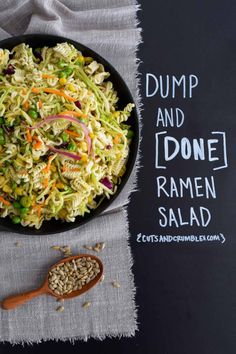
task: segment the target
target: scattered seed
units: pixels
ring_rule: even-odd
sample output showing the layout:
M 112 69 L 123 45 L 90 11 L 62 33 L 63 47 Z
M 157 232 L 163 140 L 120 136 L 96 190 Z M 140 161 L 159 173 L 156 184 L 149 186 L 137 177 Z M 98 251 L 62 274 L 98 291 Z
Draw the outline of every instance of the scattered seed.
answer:
M 105 278 L 105 275 L 103 274 L 100 279 L 100 282 L 103 282 Z
M 56 250 L 60 250 L 62 248 L 59 246 L 52 246 L 51 249 Z
M 120 288 L 120 283 L 116 281 L 113 281 L 112 283 L 113 287 L 118 288 Z
M 60 306 L 58 307 L 57 307 L 56 311 L 61 312 L 65 311 L 64 310 L 64 306 Z
M 70 246 L 59 246 L 55 245 L 57 246 L 52 246 L 51 249 L 60 251 L 64 257 L 68 257 L 72 255 L 71 249 Z
M 84 308 L 88 308 L 91 304 L 91 302 L 86 302 L 81 306 Z
M 19 242 L 15 242 L 15 246 L 18 247 L 22 246 L 21 245 L 21 242 L 17 241 Z
M 98 245 L 100 245 L 100 250 L 102 251 L 103 249 L 104 251 L 105 245 L 106 247 L 105 242 L 102 242 Z
M 84 245 L 83 247 L 88 250 L 93 250 L 93 247 L 92 246 Z
M 100 252 L 100 248 L 95 246 L 94 248 L 93 246 L 93 250 L 96 252 Z
M 96 243 L 94 246 L 84 245 L 83 247 L 89 250 L 94 250 L 92 251 L 98 252 L 102 251 L 105 247 L 105 242 L 98 242 L 100 243 Z

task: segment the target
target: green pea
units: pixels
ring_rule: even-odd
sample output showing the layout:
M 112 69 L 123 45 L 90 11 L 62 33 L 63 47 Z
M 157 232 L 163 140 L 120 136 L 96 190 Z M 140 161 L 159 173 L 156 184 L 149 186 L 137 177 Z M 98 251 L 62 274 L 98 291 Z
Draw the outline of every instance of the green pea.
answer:
M 17 208 L 17 209 L 22 207 L 20 203 L 16 201 L 16 202 L 13 203 L 13 207 Z
M 37 111 L 36 111 L 32 109 L 31 108 L 28 112 L 28 114 L 31 118 L 35 119 L 39 116 L 38 115 Z
M 63 142 L 67 142 L 69 139 L 69 135 L 64 132 L 61 134 L 61 135 Z
M 20 217 L 16 216 L 13 216 L 12 218 L 12 222 L 15 224 L 19 224 L 21 221 Z
M 72 142 L 68 144 L 68 150 L 73 151 L 77 150 L 76 149 L 76 144 L 73 142 Z
M 3 135 L 0 135 L 0 145 L 4 145 L 5 141 L 5 139 Z
M 131 138 L 134 136 L 134 132 L 132 130 L 128 130 L 127 137 L 128 138 L 130 139 Z
M 66 78 L 67 77 L 67 73 L 65 71 L 61 71 L 58 73 L 58 77 L 61 78 Z
M 0 124 L 3 124 L 4 122 L 4 121 L 3 117 L 0 117 Z
M 31 198 L 27 196 L 23 196 L 20 200 L 20 204 L 24 207 L 26 207 L 26 208 L 31 206 L 32 202 L 31 203 Z
M 20 214 L 21 216 L 25 215 L 29 212 L 29 208 L 25 207 L 20 209 Z
M 4 135 L 4 131 L 1 127 L 0 130 L 0 135 Z
M 16 117 L 14 121 L 15 126 L 16 125 L 19 125 L 21 121 L 20 117 Z
M 17 184 L 18 183 L 14 182 L 12 184 L 12 189 L 15 190 L 17 186 Z

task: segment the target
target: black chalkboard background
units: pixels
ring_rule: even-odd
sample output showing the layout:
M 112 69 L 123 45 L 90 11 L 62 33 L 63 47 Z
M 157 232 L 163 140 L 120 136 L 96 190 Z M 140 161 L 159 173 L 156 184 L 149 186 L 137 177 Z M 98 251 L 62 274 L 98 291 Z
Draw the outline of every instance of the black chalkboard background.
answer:
M 235 1 L 205 0 L 170 1 L 166 0 L 146 1 L 141 1 L 143 10 L 139 15 L 143 29 L 144 42 L 140 48 L 142 79 L 142 92 L 144 107 L 143 115 L 142 168 L 139 175 L 139 191 L 132 196 L 129 212 L 132 249 L 135 260 L 134 269 L 137 292 L 139 331 L 134 339 L 108 339 L 102 342 L 91 340 L 86 343 L 79 342 L 76 344 L 47 342 L 31 347 L 0 345 L 0 353 L 38 353 L 44 350 L 64 350 L 68 353 L 79 351 L 85 353 L 100 353 L 194 354 L 235 354 L 236 348 L 236 180 L 236 7 Z M 173 128 L 167 132 L 176 137 L 208 137 L 211 131 L 226 131 L 229 168 L 213 172 L 208 162 L 191 162 L 178 159 L 168 165 L 165 176 L 215 176 L 217 199 L 201 199 L 191 202 L 189 198 L 184 199 L 156 199 L 156 176 L 164 171 L 154 170 L 155 155 L 156 111 L 157 107 L 180 107 L 185 113 L 185 123 L 181 129 Z M 194 91 L 192 100 L 179 97 L 175 99 L 145 98 L 145 74 L 148 72 L 158 75 L 184 75 L 194 74 L 198 76 L 199 84 Z M 207 229 L 185 227 L 178 230 L 173 228 L 161 229 L 158 223 L 157 209 L 159 205 L 186 208 L 191 205 L 208 207 L 211 211 L 212 220 Z M 140 243 L 136 240 L 139 233 L 147 235 L 178 235 L 223 234 L 226 242 Z

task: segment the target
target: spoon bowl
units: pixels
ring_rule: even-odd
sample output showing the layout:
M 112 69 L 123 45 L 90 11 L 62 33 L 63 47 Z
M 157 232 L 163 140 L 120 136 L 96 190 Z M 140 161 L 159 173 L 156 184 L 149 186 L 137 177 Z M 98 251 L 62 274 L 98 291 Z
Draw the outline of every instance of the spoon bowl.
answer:
M 88 291 L 99 282 L 102 276 L 103 272 L 103 265 L 100 259 L 93 255 L 89 254 L 79 254 L 81 255 L 67 257 L 62 259 L 50 267 L 46 279 L 41 287 L 30 291 L 8 297 L 2 301 L 2 308 L 6 310 L 13 309 L 21 305 L 35 297 L 40 295 L 47 294 L 53 296 L 58 299 L 70 299 L 78 296 Z M 75 290 L 67 294 L 60 295 L 54 292 L 49 286 L 49 280 L 50 272 L 56 267 L 64 263 L 79 259 L 80 258 L 89 258 L 96 261 L 98 263 L 100 272 L 91 280 L 86 284 L 83 285 L 81 289 Z

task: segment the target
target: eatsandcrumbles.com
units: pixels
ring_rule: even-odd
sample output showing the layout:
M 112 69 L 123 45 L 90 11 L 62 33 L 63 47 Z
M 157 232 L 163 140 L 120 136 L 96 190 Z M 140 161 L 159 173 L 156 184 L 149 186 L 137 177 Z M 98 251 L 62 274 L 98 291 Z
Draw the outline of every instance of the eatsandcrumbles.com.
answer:
M 222 233 L 209 235 L 147 235 L 140 233 L 136 236 L 136 241 L 139 243 L 175 243 L 190 242 L 188 243 L 194 242 L 198 243 L 205 242 L 218 242 L 223 243 L 225 242 L 225 238 L 223 234 Z

